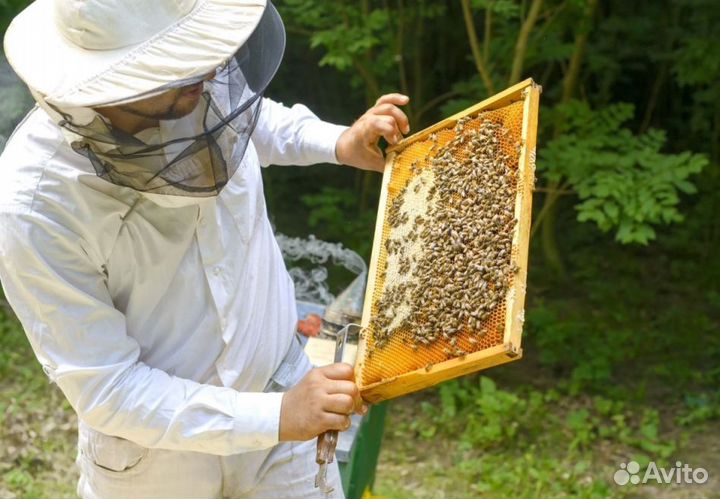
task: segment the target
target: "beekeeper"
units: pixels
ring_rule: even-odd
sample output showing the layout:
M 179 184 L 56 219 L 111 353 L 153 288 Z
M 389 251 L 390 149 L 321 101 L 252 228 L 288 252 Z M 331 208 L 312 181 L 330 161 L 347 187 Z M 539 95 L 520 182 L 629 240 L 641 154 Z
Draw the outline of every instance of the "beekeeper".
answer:
M 341 163 L 365 169 L 383 170 L 380 136 L 393 143 L 409 130 L 406 117 L 397 106 L 407 103 L 407 96 L 388 94 L 349 128 L 322 122 L 301 104 L 288 108 L 261 96 L 279 66 L 284 49 L 284 28 L 276 9 L 264 0 L 36 0 L 13 20 L 5 35 L 5 56 L 39 103 L 12 135 L 0 160 L 0 276 L 7 298 L 21 321 L 45 374 L 59 386 L 79 416 L 79 495 L 84 498 L 316 497 L 315 436 L 328 429 L 348 429 L 350 413 L 364 411 L 350 367 L 340 363 L 313 370 L 294 336 L 297 319 L 292 285 L 268 219 L 259 166 L 277 164 Z M 335 498 L 343 496 L 336 465 L 327 474 Z

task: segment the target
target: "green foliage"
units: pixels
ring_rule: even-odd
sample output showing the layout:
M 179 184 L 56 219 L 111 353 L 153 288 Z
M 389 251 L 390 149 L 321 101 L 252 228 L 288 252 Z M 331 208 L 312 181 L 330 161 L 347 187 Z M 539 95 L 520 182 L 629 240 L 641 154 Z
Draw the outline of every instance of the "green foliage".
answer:
M 74 414 L 57 387 L 49 383 L 33 354 L 23 331 L 16 319 L 7 309 L 0 292 L 0 415 L 4 423 L 0 426 L 0 497 L 40 498 L 45 497 L 68 497 L 74 493 L 76 474 L 73 465 L 75 449 L 76 427 Z
M 678 437 L 664 427 L 660 410 L 602 396 L 568 395 L 552 389 L 540 390 L 523 386 L 501 388 L 487 376 L 463 378 L 442 384 L 421 402 L 422 413 L 412 412 L 390 426 L 390 441 L 393 445 L 392 459 L 410 459 L 406 466 L 412 466 L 426 441 L 432 455 L 440 456 L 447 462 L 421 474 L 424 483 L 438 482 L 436 487 L 447 490 L 450 497 L 543 497 L 547 496 L 610 497 L 623 491 L 610 485 L 612 474 L 621 460 L 635 459 L 643 463 L 653 460 L 660 464 L 671 462 L 677 449 Z M 438 447 L 446 438 L 456 442 L 453 447 Z M 407 497 L 407 493 L 394 492 L 392 488 L 387 491 L 392 497 Z M 608 464 L 606 454 L 610 448 L 613 455 Z
M 678 85 L 689 93 L 693 108 L 686 114 L 691 130 L 699 136 L 713 137 L 716 154 L 718 145 L 717 132 L 718 112 L 720 112 L 720 89 L 717 83 L 720 78 L 720 53 L 711 45 L 712 35 L 716 30 L 720 19 L 720 10 L 714 0 L 687 0 L 681 3 L 682 9 L 679 15 L 684 22 L 686 28 L 678 32 L 676 45 L 669 56 L 671 71 Z M 687 126 L 686 122 L 679 125 Z
M 644 409 L 637 435 L 630 441 L 642 450 L 665 459 L 669 458 L 673 454 L 676 449 L 675 442 L 671 441 L 667 442 L 663 442 L 660 438 L 660 413 L 655 409 Z
M 701 84 L 706 84 L 715 81 L 720 74 L 720 56 L 715 49 L 711 39 L 702 34 L 697 33 L 684 38 L 682 47 L 678 49 L 678 58 L 674 68 L 679 84 L 686 86 L 691 86 Z
M 452 92 L 461 96 L 457 98 L 451 99 L 440 107 L 441 114 L 444 116 L 450 116 L 460 112 L 476 103 L 483 95 L 484 87 L 481 81 L 476 78 L 471 78 L 467 80 L 461 80 L 453 84 L 452 88 Z
M 37 379 L 37 371 L 39 367 L 28 361 L 34 360 L 28 346 L 27 340 L 21 327 L 14 315 L 10 312 L 9 306 L 0 292 L 0 379 L 19 379 L 25 382 L 30 383 Z M 2 406 L 3 401 L 0 401 L 0 410 Z
M 505 445 L 511 445 L 520 432 L 532 432 L 534 425 L 533 421 L 539 416 L 543 402 L 538 393 L 534 392 L 526 399 L 509 392 L 498 389 L 490 378 L 480 376 L 478 385 L 478 379 L 470 378 L 443 384 L 438 389 L 441 404 L 437 408 L 427 403 L 423 404 L 423 410 L 434 418 L 437 424 L 443 427 L 451 426 L 460 418 L 465 426 L 461 438 L 468 447 L 496 448 Z M 424 427 L 421 434 L 426 437 L 431 437 L 435 434 L 437 426 Z
M 321 193 L 302 195 L 301 200 L 310 210 L 308 225 L 312 228 L 320 231 L 322 239 L 343 241 L 346 245 L 367 258 L 370 253 L 372 241 L 371 236 L 375 221 L 375 214 L 369 211 L 353 216 L 355 205 L 354 195 L 351 190 L 326 186 L 322 188 Z
M 642 9 L 619 2 L 602 12 L 602 22 L 592 17 L 585 22 L 579 21 L 586 14 L 587 2 L 578 0 L 571 2 L 545 2 L 537 25 L 529 34 L 524 63 L 527 72 L 546 86 L 540 143 L 540 184 L 562 183 L 564 189 L 578 194 L 574 208 L 580 221 L 592 222 L 603 232 L 613 231 L 617 242 L 647 244 L 657 237 L 657 227 L 683 221 L 683 200 L 696 193 L 696 177 L 708 163 L 707 156 L 689 151 L 706 145 L 693 140 L 682 148 L 674 136 L 680 129 L 665 130 L 663 125 L 648 129 L 657 113 L 673 126 L 680 119 L 658 111 L 657 98 L 635 90 L 656 85 L 661 92 L 669 74 L 682 86 L 694 90 L 693 128 L 712 134 L 717 105 L 717 56 L 709 53 L 707 45 L 717 12 L 707 0 L 671 0 Z M 310 47 L 323 51 L 319 63 L 349 74 L 356 85 L 363 85 L 370 101 L 382 90 L 416 91 L 408 111 L 412 121 L 454 113 L 486 97 L 485 83 L 478 77 L 467 33 L 462 29 L 447 29 L 449 19 L 461 20 L 459 5 L 418 2 L 410 4 L 373 1 L 324 3 L 311 0 L 284 0 L 280 5 L 292 31 L 304 33 Z M 527 14 L 527 5 L 505 0 L 472 0 L 471 5 L 482 59 L 496 88 L 504 85 L 518 47 L 518 28 Z M 569 61 L 577 55 L 577 36 L 587 34 L 590 48 L 579 55 L 584 64 L 577 85 L 583 85 L 582 100 L 566 102 L 558 96 Z M 635 107 L 644 114 L 640 133 L 632 131 Z M 656 81 L 635 86 L 631 74 L 642 80 L 657 69 Z M 367 192 L 353 193 L 364 198 L 358 204 L 368 207 Z M 667 31 L 667 37 L 657 37 L 658 29 Z
M 564 398 L 568 406 L 560 413 L 554 413 L 551 409 L 559 399 L 558 394 L 552 390 L 545 393 L 535 390 L 524 390 L 519 393 L 498 388 L 491 379 L 482 376 L 478 378 L 472 377 L 445 383 L 437 388 L 438 400 L 437 406 L 425 401 L 422 405 L 423 413 L 431 419 L 431 424 L 424 420 L 411 424 L 409 428 L 425 438 L 436 438 L 442 432 L 454 433 L 461 441 L 460 449 L 482 449 L 486 452 L 510 447 L 522 450 L 542 445 L 544 437 L 550 432 L 563 433 L 568 453 L 590 448 L 602 440 L 610 440 L 629 446 L 659 460 L 668 459 L 676 449 L 676 441 L 661 432 L 660 413 L 657 409 L 645 408 L 639 418 L 623 402 L 598 396 L 579 405 L 570 398 Z
M 633 106 L 625 103 L 614 104 L 596 112 L 585 103 L 574 101 L 556 109 L 557 116 L 564 124 L 564 132 L 542 149 L 539 166 L 549 179 L 557 181 L 564 178 L 577 193 L 581 202 L 576 206 L 579 222 L 592 221 L 603 231 L 616 230 L 615 239 L 622 243 L 647 243 L 656 237 L 653 225 L 680 222 L 683 218 L 678 208 L 682 194 L 694 194 L 697 188 L 690 180 L 691 176 L 700 172 L 708 163 L 706 156 L 687 152 L 676 154 L 665 154 L 660 152 L 666 141 L 666 133 L 654 129 L 638 136 L 623 126 L 633 115 Z
M 631 415 L 623 410 L 625 406 L 615 404 L 615 410 L 607 410 L 614 404 L 611 400 L 596 398 L 593 406 L 576 409 L 569 412 L 566 417 L 565 423 L 570 435 L 569 448 L 572 450 L 589 448 L 600 440 L 613 440 L 631 447 L 650 459 L 663 462 L 670 458 L 677 448 L 677 443 L 673 438 L 663 435 L 660 428 L 660 416 L 658 410 L 645 408 L 640 418 L 633 422 Z
M 482 10 L 486 12 L 489 11 L 496 15 L 507 18 L 516 18 L 520 17 L 521 11 L 520 7 L 517 3 L 510 0 L 472 0 L 471 4 L 474 9 Z
M 718 307 L 713 306 L 702 288 L 684 290 L 686 303 L 679 307 L 676 297 L 668 289 L 672 280 L 696 281 L 695 274 L 716 272 L 712 266 L 673 265 L 671 269 L 665 269 L 665 260 L 633 262 L 630 249 L 620 248 L 592 259 L 588 256 L 595 253 L 591 241 L 581 250 L 575 250 L 573 264 L 582 268 L 574 273 L 578 283 L 566 290 L 567 296 L 534 300 L 526 312 L 525 340 L 530 342 L 534 358 L 564 379 L 559 383 L 574 394 L 590 390 L 621 396 L 641 396 L 644 384 L 662 381 L 680 390 L 689 384 L 713 385 L 719 376 L 708 367 L 716 364 L 720 356 L 720 341 L 716 339 Z M 632 382 L 621 382 L 631 372 Z
M 611 381 L 615 366 L 633 352 L 633 331 L 622 327 L 626 317 L 609 317 L 599 314 L 589 317 L 581 309 L 574 313 L 572 304 L 561 310 L 553 310 L 539 302 L 527 312 L 527 333 L 535 337 L 539 349 L 538 358 L 543 364 L 571 372 L 566 384 L 573 394 L 589 387 L 601 388 Z
M 677 423 L 682 426 L 690 427 L 710 421 L 720 419 L 720 389 L 713 392 L 696 394 L 686 394 L 684 398 L 686 409 L 683 414 L 679 415 L 677 419 Z
M 592 464 L 586 459 L 571 459 L 540 454 L 533 448 L 521 455 L 510 459 L 507 455 L 489 455 L 466 460 L 458 464 L 459 480 L 468 484 L 475 493 L 490 498 L 525 498 L 532 499 L 542 497 L 581 497 L 591 499 L 610 498 L 619 496 L 602 478 L 589 476 Z
M 0 151 L 4 149 L 5 142 L 17 124 L 21 119 L 32 107 L 34 102 L 27 89 L 13 73 L 4 57 L 0 53 Z
M 389 11 L 383 8 L 369 8 L 364 10 L 355 2 L 318 2 L 311 0 L 285 0 L 279 5 L 285 18 L 290 21 L 290 30 L 296 29 L 307 33 L 310 47 L 322 50 L 323 54 L 319 61 L 319 66 L 328 66 L 342 72 L 360 69 L 362 74 L 353 73 L 351 79 L 356 88 L 364 84 L 377 85 L 377 74 L 391 69 L 393 64 L 392 57 L 387 49 L 390 42 L 387 27 L 389 23 Z M 380 54 L 374 58 L 372 66 L 367 64 L 366 57 L 377 48 Z
M 711 34 L 715 32 L 720 15 L 716 3 L 712 0 L 688 0 L 680 3 L 683 8 L 681 14 L 687 24 L 688 29 L 678 36 L 678 45 L 673 52 L 674 59 L 673 70 L 679 84 L 685 87 L 714 84 L 720 76 L 720 55 L 710 42 Z
M 0 0 L 0 32 L 4 33 L 12 18 L 21 10 L 31 3 L 31 0 Z
M 309 43 L 312 48 L 322 47 L 325 53 L 320 60 L 320 65 L 328 65 L 342 71 L 352 68 L 355 57 L 363 55 L 381 43 L 384 30 L 388 22 L 388 11 L 377 9 L 364 13 L 354 4 L 343 2 L 334 2 L 320 3 L 310 0 L 284 0 L 284 11 L 292 23 L 312 30 Z

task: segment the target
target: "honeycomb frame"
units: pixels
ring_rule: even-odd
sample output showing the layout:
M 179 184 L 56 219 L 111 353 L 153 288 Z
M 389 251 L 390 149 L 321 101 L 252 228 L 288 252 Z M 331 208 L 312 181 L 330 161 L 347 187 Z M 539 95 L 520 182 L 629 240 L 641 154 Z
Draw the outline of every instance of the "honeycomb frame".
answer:
M 355 370 L 356 380 L 362 396 L 366 401 L 375 403 L 433 386 L 444 381 L 522 358 L 521 337 L 523 324 L 532 200 L 532 193 L 535 181 L 535 156 L 540 86 L 528 79 L 407 138 L 388 150 L 383 180 L 362 319 L 363 333 L 360 340 Z M 514 212 L 517 223 L 513 231 L 511 260 L 519 269 L 509 286 L 504 299 L 488 320 L 488 330 L 492 329 L 475 348 L 464 337 L 458 339 L 468 353 L 462 357 L 453 357 L 441 353 L 445 344 L 441 341 L 415 351 L 399 338 L 384 347 L 380 353 L 375 353 L 372 330 L 368 327 L 377 299 L 382 293 L 385 283 L 381 268 L 385 267 L 386 252 L 384 243 L 390 232 L 387 221 L 388 209 L 394 197 L 408 181 L 407 165 L 410 159 L 402 159 L 405 153 L 430 157 L 432 150 L 422 145 L 428 143 L 430 137 L 440 136 L 455 126 L 460 118 L 473 119 L 492 115 L 493 111 L 500 114 L 519 113 L 520 118 L 512 129 L 520 146 L 516 177 L 517 181 Z

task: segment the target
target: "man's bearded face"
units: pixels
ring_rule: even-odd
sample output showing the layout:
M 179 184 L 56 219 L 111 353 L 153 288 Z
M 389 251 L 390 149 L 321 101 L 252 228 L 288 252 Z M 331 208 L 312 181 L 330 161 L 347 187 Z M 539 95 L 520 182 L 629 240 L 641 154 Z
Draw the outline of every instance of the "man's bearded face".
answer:
M 203 81 L 192 85 L 171 90 L 156 96 L 126 104 L 119 105 L 118 108 L 128 113 L 148 119 L 165 121 L 179 119 L 191 113 L 197 106 L 203 90 Z

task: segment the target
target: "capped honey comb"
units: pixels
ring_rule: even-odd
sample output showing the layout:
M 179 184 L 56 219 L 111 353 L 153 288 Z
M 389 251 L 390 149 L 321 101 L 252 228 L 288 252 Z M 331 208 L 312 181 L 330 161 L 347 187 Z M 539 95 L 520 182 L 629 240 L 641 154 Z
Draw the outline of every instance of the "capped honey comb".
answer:
M 520 344 L 523 321 L 535 155 L 535 148 L 540 87 L 529 79 L 405 139 L 390 150 L 387 157 L 363 313 L 362 330 L 356 366 L 356 379 L 363 398 L 370 402 L 377 402 L 422 389 L 452 378 L 521 358 Z M 483 320 L 465 320 L 463 328 L 451 330 L 450 337 L 436 320 L 428 330 L 426 311 L 415 309 L 409 293 L 402 294 L 412 273 L 410 261 L 418 261 L 427 250 L 409 228 L 411 219 L 429 228 L 436 227 L 440 223 L 428 215 L 440 213 L 430 205 L 428 190 L 435 189 L 432 172 L 442 167 L 438 154 L 446 152 L 445 158 L 458 163 L 468 163 L 481 153 L 469 147 L 472 138 L 486 132 L 491 126 L 493 131 L 493 154 L 504 158 L 512 184 L 506 204 L 511 213 L 513 223 L 499 226 L 501 231 L 506 231 L 505 240 L 512 240 L 507 263 L 514 271 L 500 289 L 503 293 L 492 301 L 493 307 L 479 314 L 481 293 L 470 295 L 471 307 L 466 311 Z M 472 268 L 448 268 L 446 264 L 437 274 L 463 275 L 472 277 Z M 463 196 L 456 193 L 451 197 L 439 196 L 441 200 L 462 201 Z M 389 310 L 387 297 L 393 293 L 398 297 Z M 455 304 L 445 299 L 442 306 L 452 308 Z M 417 327 L 422 328 L 424 336 L 418 336 Z M 418 321 L 408 320 L 412 316 L 422 317 Z M 441 315 L 453 310 L 443 309 Z

